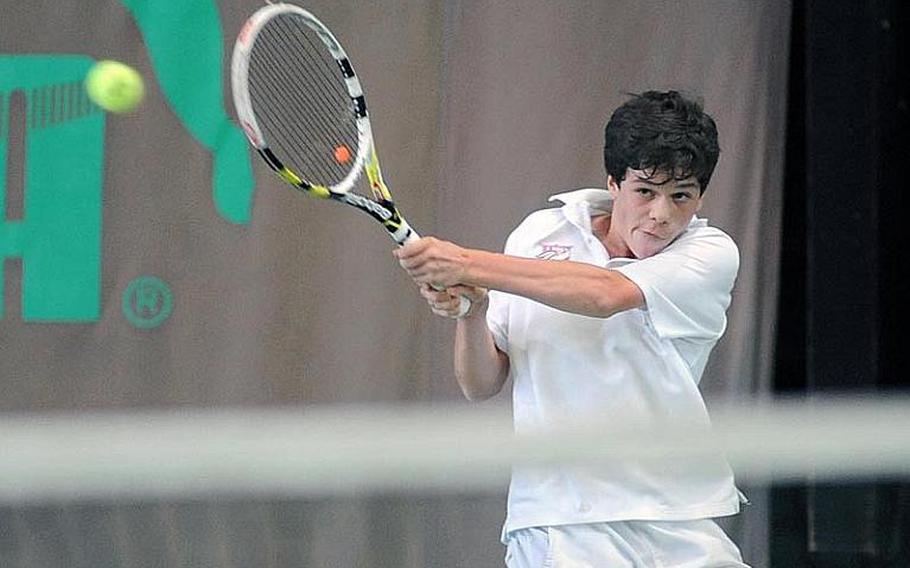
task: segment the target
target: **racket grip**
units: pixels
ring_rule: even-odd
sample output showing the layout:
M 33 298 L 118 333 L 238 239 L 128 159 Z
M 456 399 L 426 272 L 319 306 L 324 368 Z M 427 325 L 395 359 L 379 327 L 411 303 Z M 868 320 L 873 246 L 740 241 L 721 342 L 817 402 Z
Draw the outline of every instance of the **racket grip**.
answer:
M 407 243 L 419 239 L 420 235 L 404 221 L 398 233 L 402 236 L 397 237 L 393 234 L 393 238 L 400 247 Z M 465 316 L 470 312 L 472 305 L 471 300 L 462 294 L 459 298 L 460 304 L 458 314 L 452 319 L 459 319 Z M 438 291 L 442 291 L 446 288 L 435 284 L 430 285 Z
M 472 303 L 470 299 L 463 295 L 459 297 L 460 302 L 459 311 L 455 319 L 459 319 L 464 317 L 471 311 Z

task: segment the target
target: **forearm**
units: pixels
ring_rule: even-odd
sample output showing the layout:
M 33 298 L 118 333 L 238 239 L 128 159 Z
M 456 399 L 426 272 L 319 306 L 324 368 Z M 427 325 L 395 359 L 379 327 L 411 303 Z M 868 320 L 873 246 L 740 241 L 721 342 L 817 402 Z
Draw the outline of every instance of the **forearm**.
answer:
M 466 249 L 464 283 L 502 291 L 532 299 L 564 311 L 594 317 L 608 317 L 618 312 L 644 305 L 644 299 L 640 290 L 623 275 L 615 271 L 583 263 L 568 261 L 550 261 L 523 258 L 473 249 Z
M 485 315 L 487 301 L 485 297 L 482 305 L 475 305 L 470 316 L 458 320 L 456 325 L 454 362 L 456 379 L 466 398 L 473 401 L 490 398 L 501 390 L 508 374 L 509 362 L 507 355 L 499 351 L 487 326 Z

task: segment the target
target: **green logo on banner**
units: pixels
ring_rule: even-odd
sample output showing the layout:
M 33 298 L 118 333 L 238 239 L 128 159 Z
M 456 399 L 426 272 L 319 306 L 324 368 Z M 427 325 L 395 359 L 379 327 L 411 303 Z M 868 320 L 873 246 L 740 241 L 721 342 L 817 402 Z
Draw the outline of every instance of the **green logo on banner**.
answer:
M 248 144 L 244 134 L 227 116 L 223 102 L 223 55 L 225 48 L 218 7 L 213 0 L 120 0 L 133 15 L 145 41 L 158 83 L 168 102 L 187 130 L 213 154 L 212 195 L 218 214 L 232 223 L 245 224 L 250 220 L 254 182 Z
M 0 54 L 0 320 L 4 316 L 3 258 L 22 258 L 22 318 L 27 321 L 80 322 L 98 321 L 101 311 L 101 252 L 105 115 L 86 98 L 82 83 L 94 60 L 81 55 L 48 55 Z M 214 0 L 120 0 L 133 17 L 143 37 L 162 93 L 190 135 L 212 153 L 212 200 L 218 214 L 230 223 L 247 224 L 251 216 L 254 181 L 247 143 L 241 130 L 228 119 L 223 102 L 223 63 L 224 41 L 218 9 Z M 6 208 L 7 159 L 9 146 L 10 100 L 18 92 L 25 102 L 25 180 L 22 219 L 8 219 Z
M 93 60 L 83 56 L 58 56 L 23 55 L 19 56 L 0 56 L 0 257 L 18 257 L 22 259 L 22 317 L 28 321 L 59 321 L 68 322 L 97 320 L 100 312 L 101 221 L 105 116 L 89 102 L 81 83 Z M 25 146 L 26 164 L 22 220 L 6 220 L 6 187 L 10 124 L 10 94 L 20 90 L 25 101 Z M 2 286 L 0 288 L 0 317 L 3 313 Z M 3 267 L 0 261 L 0 284 L 3 280 Z
M 138 328 L 147 329 L 158 327 L 167 320 L 173 309 L 173 297 L 170 289 L 166 283 L 155 277 L 145 276 L 133 280 L 124 291 L 122 298 L 122 310 L 126 319 Z

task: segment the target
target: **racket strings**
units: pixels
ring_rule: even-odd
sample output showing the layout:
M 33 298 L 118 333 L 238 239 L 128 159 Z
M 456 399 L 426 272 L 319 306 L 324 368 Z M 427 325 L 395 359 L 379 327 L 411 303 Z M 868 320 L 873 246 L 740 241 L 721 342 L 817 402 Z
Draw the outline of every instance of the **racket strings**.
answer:
M 289 48 L 291 34 L 283 27 L 275 26 L 271 29 L 278 34 L 273 45 L 280 46 L 273 57 L 279 66 L 267 66 L 268 78 L 261 85 L 274 87 L 273 92 L 264 92 L 262 99 L 283 104 L 263 105 L 263 110 L 271 117 L 277 128 L 270 138 L 285 161 L 291 156 L 294 163 L 291 168 L 311 181 L 331 185 L 341 180 L 350 169 L 344 164 L 332 159 L 334 149 L 341 144 L 356 147 L 356 129 L 350 126 L 345 133 L 343 126 L 351 121 L 348 105 L 349 99 L 344 92 L 329 93 L 323 88 L 316 88 L 324 81 L 338 82 L 338 77 L 333 77 L 328 73 L 335 64 L 333 59 L 320 60 L 302 50 L 300 44 Z M 294 81 L 298 78 L 315 77 L 308 80 Z
M 338 64 L 318 37 L 298 16 L 279 16 L 263 28 L 258 35 L 250 56 L 249 83 L 251 103 L 261 130 L 271 149 L 286 166 L 309 182 L 330 186 L 336 185 L 347 176 L 354 164 L 353 158 L 339 159 L 337 149 L 343 147 L 353 156 L 357 154 L 358 134 L 353 105 Z
M 338 120 L 343 121 L 353 121 L 353 104 L 344 82 L 340 67 L 335 59 L 326 56 L 326 48 L 320 39 L 314 37 L 312 30 L 298 17 L 289 17 L 287 22 L 297 33 L 291 33 L 279 23 L 278 32 L 283 32 L 286 40 L 294 43 L 300 48 L 299 53 L 307 59 L 307 68 L 320 73 L 320 80 L 313 81 L 311 85 L 324 97 L 336 100 L 341 102 Z M 323 118 L 319 113 L 314 113 L 316 117 Z M 328 129 L 331 124 L 324 124 Z
M 274 108 L 270 105 L 262 105 L 258 109 L 261 114 L 258 116 L 267 118 L 266 122 L 273 127 L 268 132 L 269 139 L 272 146 L 279 146 L 279 150 L 287 150 L 286 145 L 291 142 L 291 148 L 307 145 L 307 141 L 290 125 L 285 123 L 285 118 L 279 112 L 279 110 Z M 261 89 L 251 85 L 251 93 L 253 100 L 259 100 L 273 95 L 274 91 Z M 282 154 L 287 155 L 291 155 L 288 151 L 283 151 Z M 323 142 L 329 144 L 327 137 Z M 285 109 L 292 105 L 285 105 Z
M 329 66 L 318 56 L 324 56 L 325 48 L 321 44 L 316 46 L 307 34 L 292 34 L 277 21 L 276 31 L 284 42 L 297 44 L 300 49 L 294 52 L 307 59 L 305 69 L 320 73 L 318 79 L 310 82 L 306 86 L 312 87 L 318 96 L 323 99 L 344 101 L 345 105 L 343 110 L 337 118 L 343 121 L 350 118 L 351 108 L 351 102 L 348 92 L 340 87 L 340 71 L 333 58 Z M 311 99 L 298 97 L 294 99 L 300 103 L 321 127 L 330 130 L 335 123 L 316 111 L 310 102 Z M 289 59 L 286 52 L 280 52 L 279 56 L 286 68 L 294 68 L 297 64 Z M 307 45 L 303 46 L 300 41 L 301 36 L 307 41 Z
M 326 48 L 322 40 L 312 37 L 314 34 L 307 24 L 302 22 L 301 18 L 289 18 L 289 25 L 298 33 L 289 35 L 287 27 L 282 28 L 279 20 L 279 30 L 285 32 L 288 40 L 300 45 L 302 54 L 311 58 L 312 63 L 314 59 L 320 61 L 329 61 L 324 56 Z M 313 69 L 321 73 L 323 81 L 314 83 L 318 87 L 322 89 L 323 93 L 328 95 L 330 91 L 337 97 L 348 100 L 349 94 L 346 88 L 337 80 L 340 75 L 340 68 L 336 60 L 332 57 L 330 65 L 326 66 L 314 63 Z
M 291 95 L 291 99 L 305 105 L 307 110 L 322 128 L 329 129 L 338 123 L 323 113 L 316 112 L 318 109 L 311 105 L 309 101 L 335 101 L 336 119 L 344 121 L 351 119 L 352 105 L 348 92 L 342 86 L 342 79 L 338 65 L 327 53 L 325 47 L 320 40 L 310 38 L 313 32 L 296 17 L 286 16 L 275 20 L 272 30 L 277 35 L 276 44 L 281 46 L 276 55 L 282 62 L 283 68 L 297 71 L 294 75 L 310 79 L 293 84 L 296 92 Z M 300 88 L 306 88 L 314 97 L 299 97 L 296 93 Z M 292 46 L 297 49 L 287 49 Z M 301 38 L 307 43 L 302 43 Z
M 322 149 L 329 148 L 338 140 L 332 140 L 325 134 L 330 128 L 328 124 L 321 125 L 320 129 L 313 131 L 316 136 L 307 140 L 301 130 L 287 120 L 287 109 L 295 116 L 308 114 L 313 116 L 313 109 L 306 109 L 298 103 L 299 95 L 282 86 L 281 77 L 273 73 L 270 77 L 272 87 L 268 89 L 256 86 L 258 83 L 251 84 L 252 100 L 269 100 L 274 98 L 276 90 L 282 93 L 284 101 L 290 101 L 281 108 L 277 105 L 258 105 L 259 117 L 266 117 L 265 122 L 272 127 L 266 129 L 266 135 L 270 145 L 284 157 L 303 155 L 301 148 L 316 146 Z M 305 167 L 301 170 L 300 163 L 286 164 L 300 174 L 304 172 L 310 177 L 314 177 L 323 181 L 333 179 L 333 168 L 327 169 L 317 162 L 311 170 Z
M 338 85 L 338 76 L 323 74 L 315 80 L 307 83 L 305 87 L 313 89 L 304 91 L 299 88 L 292 88 L 283 82 L 276 80 L 286 97 L 293 102 L 297 116 L 309 116 L 317 128 L 316 132 L 326 147 L 332 148 L 339 143 L 339 140 L 329 137 L 328 133 L 335 131 L 339 122 L 345 122 L 351 120 L 352 112 L 350 105 L 350 98 L 346 91 L 332 93 L 325 89 L 326 84 Z M 322 100 L 342 101 L 345 106 L 337 108 L 338 114 L 332 118 L 321 111 L 315 103 Z M 311 57 L 313 51 L 297 51 L 308 59 L 305 63 L 306 68 L 326 72 L 325 66 Z M 278 56 L 283 68 L 292 69 L 301 64 L 290 59 L 287 52 L 279 52 Z M 282 41 L 292 42 L 294 35 L 283 35 Z M 313 92 L 313 96 L 300 96 L 308 92 Z M 310 48 L 315 51 L 317 48 L 310 44 Z

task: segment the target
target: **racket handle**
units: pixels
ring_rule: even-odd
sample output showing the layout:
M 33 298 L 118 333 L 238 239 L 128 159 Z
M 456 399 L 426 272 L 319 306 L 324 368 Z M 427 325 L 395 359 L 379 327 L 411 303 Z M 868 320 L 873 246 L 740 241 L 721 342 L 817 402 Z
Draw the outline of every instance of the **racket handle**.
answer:
M 457 314 L 456 319 L 463 318 L 471 311 L 472 303 L 470 299 L 463 295 L 459 297 L 460 302 L 458 316 Z
M 392 237 L 400 247 L 407 243 L 419 239 L 420 235 L 403 220 L 399 229 Z M 459 297 L 460 302 L 458 314 L 453 319 L 459 319 L 467 315 L 471 309 L 472 303 L 470 299 L 463 295 Z M 438 291 L 442 291 L 446 288 L 433 284 L 431 286 Z

